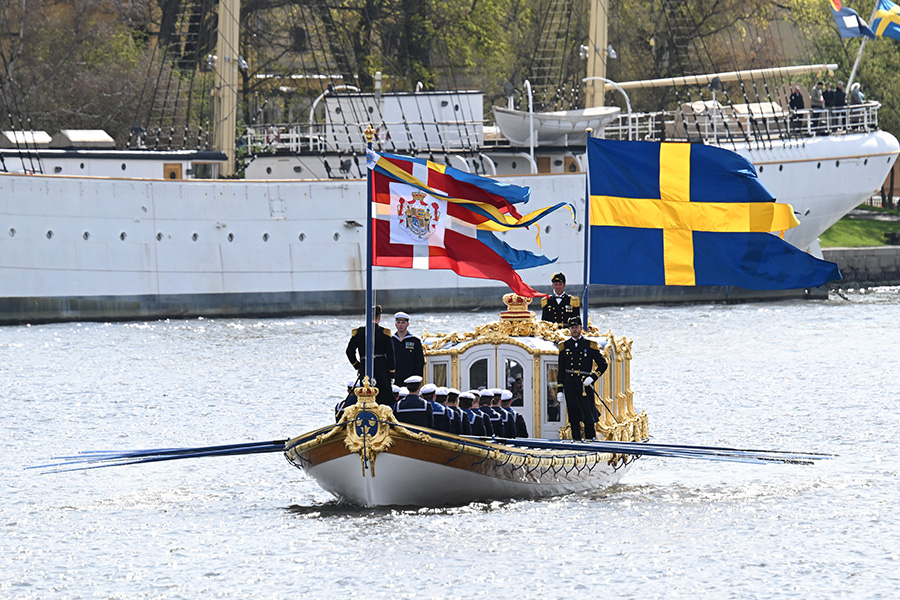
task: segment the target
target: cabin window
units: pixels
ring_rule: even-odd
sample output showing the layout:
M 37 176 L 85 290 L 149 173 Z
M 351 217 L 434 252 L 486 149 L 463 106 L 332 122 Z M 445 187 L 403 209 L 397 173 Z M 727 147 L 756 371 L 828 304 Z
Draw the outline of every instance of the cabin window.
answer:
M 523 378 L 524 374 L 523 370 L 523 366 L 513 359 L 505 358 L 505 377 L 506 387 L 513 395 L 512 406 L 523 406 Z
M 448 363 L 435 363 L 433 366 L 432 379 L 432 383 L 437 386 L 449 387 L 448 380 Z
M 488 387 L 487 375 L 488 365 L 487 357 L 473 362 L 469 369 L 469 389 L 483 389 Z
M 544 406 L 546 421 L 551 422 L 560 422 L 561 418 L 561 406 L 557 398 L 557 393 L 563 390 L 557 383 L 558 373 L 558 363 L 547 363 L 545 366 L 545 374 L 544 381 L 547 381 L 544 397 Z

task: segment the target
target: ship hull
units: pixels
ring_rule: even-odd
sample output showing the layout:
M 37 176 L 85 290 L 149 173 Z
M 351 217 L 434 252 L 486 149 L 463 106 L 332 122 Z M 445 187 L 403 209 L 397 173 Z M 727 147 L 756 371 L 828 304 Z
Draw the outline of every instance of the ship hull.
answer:
M 253 316 L 299 314 L 332 314 L 357 311 L 363 306 L 365 283 L 365 185 L 363 180 L 194 180 L 176 181 L 0 173 L 0 323 L 205 316 Z M 805 250 L 815 243 L 816 237 L 880 186 L 898 151 L 897 139 L 883 132 L 842 136 L 841 145 L 824 138 L 754 149 L 734 147 L 755 162 L 764 183 L 780 201 L 793 204 L 802 225 L 786 233 L 785 239 Z M 579 173 L 505 176 L 502 180 L 531 187 L 529 210 L 560 201 L 571 203 L 579 221 L 573 222 L 570 211 L 556 211 L 541 222 L 541 248 L 537 247 L 534 230 L 507 232 L 502 238 L 513 246 L 559 258 L 555 263 L 523 272 L 524 279 L 536 287 L 549 280 L 553 272 L 564 271 L 573 285 L 580 285 L 583 247 L 579 223 L 584 212 L 584 175 Z M 414 286 L 407 270 L 378 268 L 374 280 L 381 301 L 393 305 L 414 305 L 419 309 L 476 309 L 490 304 L 503 288 L 493 281 L 457 277 L 452 271 L 414 271 Z M 807 291 L 757 293 L 731 288 L 640 288 L 601 285 L 591 300 L 596 303 L 728 300 L 807 297 Z

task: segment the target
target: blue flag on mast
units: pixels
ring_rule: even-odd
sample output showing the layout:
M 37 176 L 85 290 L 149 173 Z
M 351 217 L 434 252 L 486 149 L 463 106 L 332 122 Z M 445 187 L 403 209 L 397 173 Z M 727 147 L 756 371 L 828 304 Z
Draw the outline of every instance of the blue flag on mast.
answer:
M 875 34 L 865 21 L 861 18 L 857 12 L 852 9 L 842 6 L 841 0 L 830 0 L 830 2 L 836 24 L 842 38 L 867 36 L 865 37 L 874 38 Z
M 809 255 L 769 232 L 781 232 L 799 224 L 790 205 L 777 202 L 758 180 L 754 166 L 741 156 L 725 149 L 698 144 L 618 141 L 588 138 L 589 181 L 589 283 L 631 285 L 729 285 L 758 290 L 791 289 L 816 287 L 841 278 L 837 266 Z

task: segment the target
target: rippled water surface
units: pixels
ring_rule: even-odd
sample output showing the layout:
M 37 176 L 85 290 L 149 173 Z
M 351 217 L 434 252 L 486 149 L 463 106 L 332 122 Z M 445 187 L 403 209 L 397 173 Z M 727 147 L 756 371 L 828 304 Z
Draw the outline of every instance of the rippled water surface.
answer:
M 0 376 L 4 491 L 0 508 L 0 597 L 9 598 L 483 598 L 542 597 L 683 598 L 897 598 L 900 587 L 899 435 L 900 429 L 900 289 L 883 288 L 827 301 L 701 306 L 603 308 L 591 312 L 593 322 L 634 339 L 633 382 L 637 407 L 648 411 L 654 441 L 831 452 L 841 456 L 814 466 L 756 465 L 676 459 L 640 459 L 618 487 L 548 500 L 468 505 L 448 509 L 366 510 L 342 507 L 279 454 L 196 460 L 58 474 L 22 469 L 79 450 L 187 446 L 287 438 L 327 423 L 351 371 L 342 352 L 355 318 L 333 317 L 268 320 L 203 320 L 105 324 L 90 323 L 0 328 Z M 469 330 L 495 314 L 415 315 L 413 332 Z

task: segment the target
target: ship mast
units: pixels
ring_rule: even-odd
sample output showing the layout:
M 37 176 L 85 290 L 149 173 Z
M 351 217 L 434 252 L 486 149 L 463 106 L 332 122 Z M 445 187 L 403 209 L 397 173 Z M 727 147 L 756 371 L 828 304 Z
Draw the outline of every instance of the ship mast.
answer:
M 606 62 L 608 58 L 607 18 L 608 14 L 608 0 L 590 0 L 591 8 L 590 31 L 587 52 L 587 77 L 606 77 Z M 597 79 L 589 79 L 585 84 L 585 108 L 604 105 L 605 83 Z
M 216 51 L 214 100 L 213 107 L 213 149 L 225 152 L 228 161 L 220 168 L 220 176 L 230 176 L 234 174 L 236 154 L 235 147 L 235 134 L 237 127 L 237 105 L 238 83 L 240 0 L 219 0 L 218 19 L 218 31 Z

